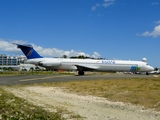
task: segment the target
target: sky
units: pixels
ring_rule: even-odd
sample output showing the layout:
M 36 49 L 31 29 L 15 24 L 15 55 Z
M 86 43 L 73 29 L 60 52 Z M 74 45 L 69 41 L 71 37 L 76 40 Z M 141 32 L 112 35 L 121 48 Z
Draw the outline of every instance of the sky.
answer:
M 19 56 L 23 55 L 20 49 L 17 49 L 13 43 L 26 44 L 31 44 L 37 52 L 41 55 L 45 57 L 61 57 L 66 54 L 68 57 L 82 55 L 90 57 L 99 58 L 115 59 L 124 60 L 142 60 L 142 58 L 147 58 L 147 62 L 154 67 L 160 67 L 160 57 L 159 53 L 160 49 L 160 0 L 0 0 L 0 54 L 5 54 L 13 56 Z

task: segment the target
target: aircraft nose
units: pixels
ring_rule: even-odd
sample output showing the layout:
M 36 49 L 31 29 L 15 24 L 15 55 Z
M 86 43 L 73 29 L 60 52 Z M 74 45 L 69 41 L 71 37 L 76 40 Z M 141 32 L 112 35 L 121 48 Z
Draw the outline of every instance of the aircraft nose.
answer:
M 154 71 L 154 69 L 151 65 L 150 67 L 150 70 L 153 71 Z

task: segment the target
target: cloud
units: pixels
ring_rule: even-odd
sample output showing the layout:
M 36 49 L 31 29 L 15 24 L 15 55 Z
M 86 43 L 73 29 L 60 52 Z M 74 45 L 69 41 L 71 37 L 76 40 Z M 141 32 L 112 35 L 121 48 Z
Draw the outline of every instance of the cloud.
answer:
M 159 21 L 155 21 L 155 24 L 160 24 L 160 19 Z
M 3 39 L 0 39 L 0 51 L 5 51 L 11 53 L 13 53 L 15 55 L 25 55 L 20 51 L 22 50 L 17 49 L 17 46 L 12 43 L 25 44 L 31 44 L 38 53 L 43 56 L 48 57 L 62 57 L 63 55 L 67 55 L 67 57 L 76 56 L 82 55 L 90 57 L 90 55 L 84 52 L 72 50 L 66 51 L 60 49 L 54 48 L 44 48 L 40 46 L 34 45 L 36 44 L 28 43 L 27 41 L 19 40 L 10 40 L 10 42 L 7 41 Z M 100 54 L 96 52 L 94 52 L 92 56 L 94 55 L 95 56 L 100 56 Z
M 103 7 L 107 7 L 113 4 L 114 4 L 114 0 L 104 0 L 104 3 L 102 5 Z
M 102 6 L 98 3 L 94 6 L 92 6 L 92 9 L 93 11 L 97 9 L 95 8 Z
M 92 58 L 100 58 L 100 54 L 98 52 L 94 52 L 92 56 Z
M 160 3 L 157 2 L 155 2 L 150 5 L 158 5 Z
M 112 5 L 112 3 L 113 5 L 115 0 L 103 0 L 105 1 L 101 4 L 97 3 L 96 5 L 92 6 L 91 10 L 94 11 L 99 7 L 108 7 Z
M 0 39 L 0 50 L 4 51 L 13 52 L 13 51 L 17 52 L 18 50 L 17 51 L 15 45 L 13 45 L 13 44 L 6 41 L 2 39 Z
M 139 35 L 144 36 L 151 36 L 155 38 L 156 37 L 160 36 L 160 25 L 156 26 L 155 26 L 154 30 L 151 32 L 149 32 L 147 31 Z

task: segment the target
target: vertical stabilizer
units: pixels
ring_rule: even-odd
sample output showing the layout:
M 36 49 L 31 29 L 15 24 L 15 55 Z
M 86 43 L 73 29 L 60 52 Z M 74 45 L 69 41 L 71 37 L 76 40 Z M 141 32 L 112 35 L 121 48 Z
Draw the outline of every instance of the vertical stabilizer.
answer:
M 43 57 L 41 56 L 35 51 L 31 45 L 22 45 L 14 43 L 15 44 L 16 44 L 18 49 L 19 47 L 28 59 L 41 58 Z

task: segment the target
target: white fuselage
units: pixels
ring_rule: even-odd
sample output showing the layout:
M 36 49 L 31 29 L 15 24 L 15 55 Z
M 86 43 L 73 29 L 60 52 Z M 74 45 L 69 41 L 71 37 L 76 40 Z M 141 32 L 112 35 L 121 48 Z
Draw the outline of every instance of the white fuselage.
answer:
M 72 59 L 54 58 L 38 58 L 34 59 L 29 59 L 24 62 L 27 63 L 37 65 L 48 68 L 54 69 L 71 70 L 76 70 L 78 69 L 77 66 L 82 67 L 89 68 L 87 69 L 98 71 L 114 71 L 131 72 L 129 71 L 134 72 L 135 70 L 141 72 L 148 72 L 153 71 L 154 68 L 149 65 L 145 62 L 141 61 L 135 61 L 117 60 L 103 60 L 85 59 Z

